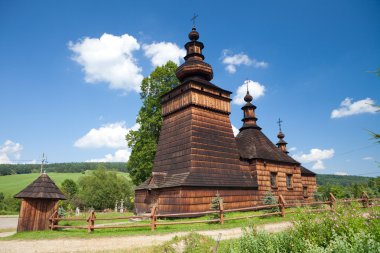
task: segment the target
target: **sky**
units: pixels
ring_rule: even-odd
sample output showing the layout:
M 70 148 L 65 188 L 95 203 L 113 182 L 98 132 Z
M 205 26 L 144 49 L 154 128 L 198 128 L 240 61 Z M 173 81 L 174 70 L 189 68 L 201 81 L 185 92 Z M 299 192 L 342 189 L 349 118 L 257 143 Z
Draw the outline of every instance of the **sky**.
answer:
M 291 156 L 316 173 L 346 175 L 380 176 L 380 146 L 371 137 L 370 131 L 380 132 L 380 114 L 375 106 L 380 104 L 380 78 L 372 72 L 380 67 L 380 0 L 312 1 L 307 0 L 273 1 L 196 1 L 38 1 L 0 0 L 0 163 L 39 163 L 44 152 L 49 163 L 97 161 L 127 161 L 131 153 L 123 136 L 131 129 L 138 129 L 135 120 L 141 105 L 139 90 L 141 80 L 170 59 L 180 65 L 185 52 L 183 46 L 188 40 L 187 36 L 193 25 L 191 18 L 197 13 L 196 26 L 205 47 L 203 51 L 206 62 L 212 65 L 214 73 L 213 83 L 233 93 L 230 120 L 236 132 L 242 125 L 242 105 L 246 81 L 254 98 L 258 126 L 276 144 L 279 130 L 277 122 L 281 117 L 282 126 Z

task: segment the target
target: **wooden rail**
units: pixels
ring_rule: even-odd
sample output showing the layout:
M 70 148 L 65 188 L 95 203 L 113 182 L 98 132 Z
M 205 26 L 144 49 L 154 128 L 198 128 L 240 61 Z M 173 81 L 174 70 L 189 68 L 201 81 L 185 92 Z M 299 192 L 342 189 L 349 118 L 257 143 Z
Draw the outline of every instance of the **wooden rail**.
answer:
M 200 212 L 169 214 L 157 214 L 158 209 L 157 206 L 153 206 L 149 215 L 124 216 L 111 218 L 97 218 L 94 210 L 89 210 L 87 218 L 64 218 L 58 216 L 58 212 L 57 209 L 49 219 L 50 223 L 49 228 L 53 230 L 60 228 L 85 229 L 90 233 L 96 229 L 119 228 L 123 228 L 150 227 L 152 232 L 159 226 L 186 224 L 207 223 L 218 223 L 222 224 L 226 221 L 236 220 L 279 215 L 284 218 L 286 214 L 298 213 L 291 210 L 286 211 L 286 209 L 294 207 L 312 206 L 316 207 L 327 204 L 328 208 L 321 208 L 306 210 L 303 212 L 315 212 L 334 211 L 336 203 L 346 203 L 357 202 L 361 203 L 363 208 L 367 208 L 375 202 L 380 201 L 380 198 L 369 198 L 368 195 L 363 192 L 361 198 L 355 199 L 349 199 L 337 200 L 334 195 L 330 193 L 329 196 L 328 201 L 320 201 L 288 204 L 281 194 L 278 198 L 278 204 L 266 205 L 229 209 L 225 209 L 222 198 L 219 204 L 219 210 L 213 210 Z M 120 220 L 128 220 L 131 219 L 149 219 L 150 223 L 124 225 L 99 225 L 95 226 L 95 221 Z M 157 221 L 158 218 L 182 217 L 197 216 L 204 216 L 208 214 L 213 214 L 220 217 L 217 218 L 205 220 L 173 221 Z M 224 217 L 225 213 L 234 212 L 254 211 L 268 209 L 272 208 L 279 208 L 280 211 L 259 214 L 255 214 L 228 218 Z M 67 226 L 69 225 L 58 225 L 58 221 L 82 221 L 87 223 L 87 225 Z

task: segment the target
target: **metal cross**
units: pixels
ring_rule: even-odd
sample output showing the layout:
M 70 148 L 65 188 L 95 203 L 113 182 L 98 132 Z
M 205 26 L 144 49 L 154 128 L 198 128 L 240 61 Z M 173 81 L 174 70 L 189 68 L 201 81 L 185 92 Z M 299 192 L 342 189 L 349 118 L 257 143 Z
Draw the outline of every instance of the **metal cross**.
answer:
M 281 128 L 281 124 L 283 121 L 279 118 L 280 119 L 276 122 L 278 123 L 280 132 L 282 132 Z
M 195 27 L 195 23 L 196 19 L 198 16 L 198 15 L 194 13 L 193 18 L 192 16 L 191 21 L 193 21 L 193 27 Z
M 249 82 L 248 78 L 247 78 L 244 83 L 246 84 L 247 88 L 247 94 L 249 94 Z

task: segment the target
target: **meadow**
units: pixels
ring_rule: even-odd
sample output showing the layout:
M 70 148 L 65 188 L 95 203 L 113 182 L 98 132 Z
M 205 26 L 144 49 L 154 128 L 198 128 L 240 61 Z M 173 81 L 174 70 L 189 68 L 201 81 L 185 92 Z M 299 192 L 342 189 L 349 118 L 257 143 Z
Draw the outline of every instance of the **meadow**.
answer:
M 3 192 L 7 196 L 13 196 L 19 192 L 35 180 L 37 179 L 40 174 L 38 173 L 32 173 L 28 174 L 19 174 L 0 176 L 0 192 Z M 92 171 L 87 171 L 83 173 L 58 173 L 52 172 L 47 174 L 55 183 L 59 188 L 62 182 L 66 179 L 71 179 L 77 182 L 80 177 L 87 173 L 89 173 Z M 126 177 L 130 177 L 128 173 L 119 172 L 117 173 Z

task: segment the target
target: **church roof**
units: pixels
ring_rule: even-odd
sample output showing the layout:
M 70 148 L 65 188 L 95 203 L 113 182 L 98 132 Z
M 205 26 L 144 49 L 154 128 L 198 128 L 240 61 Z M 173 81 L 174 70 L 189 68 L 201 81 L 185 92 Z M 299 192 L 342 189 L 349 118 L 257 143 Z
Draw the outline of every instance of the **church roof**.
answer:
M 302 166 L 301 167 L 301 175 L 307 175 L 314 176 L 317 174 L 308 169 Z
M 263 134 L 259 128 L 245 128 L 236 136 L 236 140 L 240 156 L 244 159 L 259 159 L 290 163 L 299 164 L 298 162 L 283 152 L 277 147 Z
M 47 174 L 41 174 L 38 178 L 24 189 L 14 196 L 16 198 L 29 198 L 50 199 L 60 199 L 65 200 L 66 198 L 64 195 Z
M 165 188 L 176 187 L 180 186 L 211 187 L 220 187 L 247 188 L 258 188 L 257 180 L 248 172 L 244 173 L 239 171 L 230 171 L 222 173 L 207 173 L 203 172 L 193 173 L 189 172 L 173 174 L 161 175 L 154 175 L 150 177 L 144 182 L 135 189 L 144 189 Z

